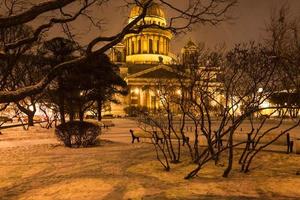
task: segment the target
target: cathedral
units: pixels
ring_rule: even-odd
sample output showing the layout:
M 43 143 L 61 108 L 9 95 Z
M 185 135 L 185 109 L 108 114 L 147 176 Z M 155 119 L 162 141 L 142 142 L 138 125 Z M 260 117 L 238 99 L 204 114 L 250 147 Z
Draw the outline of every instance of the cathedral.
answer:
M 173 37 L 173 35 L 171 31 L 153 27 L 145 29 L 139 34 L 127 34 L 122 42 L 112 48 L 109 55 L 113 63 L 119 66 L 121 77 L 127 82 L 129 89 L 129 94 L 125 97 L 119 97 L 120 105 L 111 105 L 111 114 L 118 115 L 124 115 L 124 108 L 131 106 L 137 106 L 146 107 L 150 109 L 155 109 L 160 106 L 158 100 L 153 92 L 147 86 L 153 85 L 158 78 L 170 78 L 174 77 L 174 72 L 173 68 L 178 66 L 181 64 L 176 56 L 170 52 L 170 43 Z M 155 24 L 163 27 L 167 26 L 166 14 L 163 8 L 158 3 L 153 3 L 147 11 L 146 17 L 136 25 L 149 24 Z M 182 50 L 182 60 L 184 60 L 186 55 L 196 50 L 196 45 L 190 41 Z M 131 9 L 129 16 L 128 24 L 142 12 L 142 7 L 136 6 Z

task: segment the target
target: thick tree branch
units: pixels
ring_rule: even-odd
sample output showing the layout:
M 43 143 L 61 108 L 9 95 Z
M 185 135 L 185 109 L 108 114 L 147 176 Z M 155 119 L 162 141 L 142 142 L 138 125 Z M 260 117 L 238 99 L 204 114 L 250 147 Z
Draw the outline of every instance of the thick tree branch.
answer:
M 147 10 L 150 7 L 153 0 L 147 0 L 140 5 L 137 0 L 134 4 L 142 6 L 142 13 L 122 29 L 122 31 L 113 36 L 107 37 L 99 37 L 91 41 L 88 45 L 87 50 L 87 54 L 73 60 L 62 63 L 53 68 L 40 82 L 35 85 L 17 89 L 14 91 L 0 91 L 0 103 L 9 102 L 16 102 L 28 96 L 40 93 L 54 78 L 65 70 L 66 70 L 84 63 L 91 57 L 95 57 L 99 56 L 123 40 L 124 36 L 130 33 L 139 33 L 143 30 L 157 25 L 151 25 L 147 24 L 140 26 L 135 25 L 146 16 Z M 26 23 L 31 21 L 43 13 L 53 10 L 60 9 L 76 1 L 74 0 L 53 0 L 34 6 L 30 9 L 18 15 L 0 18 L 0 28 L 4 28 Z M 61 19 L 54 18 L 47 24 L 41 25 L 34 33 L 32 38 L 27 38 L 8 45 L 7 48 L 12 49 L 24 44 L 32 42 L 37 39 L 42 32 L 46 29 L 57 23 L 66 23 L 75 20 L 83 12 L 84 8 L 77 13 L 72 16 L 74 17 L 67 16 Z M 224 9 L 219 11 L 215 6 L 207 6 L 210 7 L 201 11 L 203 12 L 216 17 L 222 16 L 234 3 L 227 5 Z M 183 19 L 189 20 L 188 25 L 180 28 L 186 28 L 190 25 L 199 21 L 201 12 L 194 10 L 191 15 L 187 14 L 185 15 L 181 14 Z M 94 47 L 101 42 L 108 42 L 98 49 L 93 51 Z M 172 30 L 172 24 L 168 27 L 158 27 L 163 29 L 167 29 L 175 32 L 176 28 Z M 218 2 L 226 5 L 228 2 L 224 0 L 221 1 L 211 0 L 213 2 Z M 215 14 L 211 11 L 217 9 Z M 166 4 L 165 0 L 160 2 Z M 197 19 L 192 20 L 193 16 Z M 235 2 L 235 0 L 233 0 L 229 2 Z
M 125 36 L 126 35 L 130 33 L 138 33 L 140 32 L 145 28 L 147 27 L 143 26 L 137 29 L 139 30 L 137 30 L 133 29 L 136 24 L 146 16 L 147 10 L 152 2 L 154 0 L 149 0 L 144 4 L 143 8 L 142 13 L 131 22 L 129 24 L 125 26 L 121 32 L 113 36 L 107 37 L 100 37 L 96 38 L 92 41 L 90 43 L 87 48 L 87 53 L 90 54 L 95 45 L 96 45 L 100 42 L 110 42 L 95 52 L 96 53 L 103 53 L 120 42 L 122 41 Z
M 40 82 L 35 85 L 20 88 L 14 91 L 1 91 L 0 94 L 0 103 L 15 102 L 23 99 L 28 96 L 35 95 L 43 91 L 44 88 L 55 78 L 64 71 L 71 68 L 85 63 L 87 57 L 83 56 L 76 59 L 62 63 L 53 68 Z
M 74 21 L 75 20 L 90 6 L 96 2 L 96 0 L 93 1 L 89 3 L 88 2 L 75 14 L 73 16 L 69 15 L 68 16 L 67 18 L 53 18 L 47 23 L 39 26 L 34 32 L 32 37 L 30 37 L 16 41 L 13 43 L 12 43 L 5 45 L 5 50 L 14 49 L 26 44 L 32 43 L 38 40 L 39 37 L 41 33 L 45 30 L 50 28 L 55 24 L 62 24 Z
M 48 1 L 37 5 L 32 7 L 24 12 L 19 14 L 6 17 L 0 17 L 0 28 L 6 28 L 22 24 L 29 22 L 33 20 L 40 15 L 53 10 L 59 9 L 68 5 L 76 1 L 74 0 L 51 0 L 53 1 Z

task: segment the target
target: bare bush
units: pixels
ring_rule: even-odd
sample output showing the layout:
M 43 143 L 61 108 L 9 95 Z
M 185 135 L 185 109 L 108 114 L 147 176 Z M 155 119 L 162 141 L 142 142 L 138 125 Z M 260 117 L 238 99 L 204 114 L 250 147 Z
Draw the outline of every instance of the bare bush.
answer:
M 56 127 L 55 133 L 59 140 L 63 142 L 66 147 L 85 147 L 92 146 L 96 144 L 97 138 L 100 134 L 101 132 L 101 128 L 99 125 L 92 123 L 88 122 L 76 121 L 71 121 L 64 124 L 62 124 Z

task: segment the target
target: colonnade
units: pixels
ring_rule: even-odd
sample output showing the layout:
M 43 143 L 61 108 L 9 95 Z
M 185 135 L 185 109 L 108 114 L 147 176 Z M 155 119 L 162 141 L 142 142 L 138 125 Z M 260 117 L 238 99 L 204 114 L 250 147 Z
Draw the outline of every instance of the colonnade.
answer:
M 138 87 L 135 87 L 135 88 L 131 90 L 131 92 L 129 96 L 129 104 L 133 106 L 137 106 L 146 107 L 151 109 L 155 109 L 159 107 L 160 101 L 159 103 L 158 99 L 152 91 L 147 89 L 148 90 L 141 90 L 142 86 Z
M 170 39 L 165 36 L 151 35 L 135 35 L 137 36 L 132 36 L 127 38 L 125 42 L 126 48 L 126 55 L 145 54 L 157 54 L 168 55 L 169 51 L 170 43 Z

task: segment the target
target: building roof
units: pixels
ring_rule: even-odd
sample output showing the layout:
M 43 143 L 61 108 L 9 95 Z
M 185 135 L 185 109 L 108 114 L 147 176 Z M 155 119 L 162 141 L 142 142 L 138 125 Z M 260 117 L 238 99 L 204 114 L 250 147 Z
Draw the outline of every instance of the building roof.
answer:
M 160 65 L 153 66 L 135 73 L 129 75 L 127 78 L 154 78 L 152 79 L 159 78 L 177 78 L 184 74 L 180 74 L 183 72 L 180 72 L 170 66 L 162 64 L 158 64 Z
M 165 12 L 162 7 L 158 4 L 153 2 L 150 6 L 147 11 L 146 16 L 157 17 L 161 18 L 165 18 Z M 142 7 L 138 6 L 134 6 L 131 11 L 129 16 L 130 18 L 134 18 L 140 15 L 142 11 Z M 144 3 L 144 1 L 141 2 Z
M 127 64 L 126 67 L 128 67 L 128 73 L 129 75 L 137 73 L 148 69 L 154 67 L 158 65 L 159 64 Z
M 138 78 L 155 78 L 159 79 L 168 78 L 166 79 L 178 78 L 178 74 L 174 72 L 172 72 L 163 68 L 159 68 L 161 69 L 157 69 L 157 70 L 146 73 L 139 76 Z

